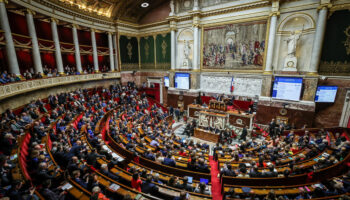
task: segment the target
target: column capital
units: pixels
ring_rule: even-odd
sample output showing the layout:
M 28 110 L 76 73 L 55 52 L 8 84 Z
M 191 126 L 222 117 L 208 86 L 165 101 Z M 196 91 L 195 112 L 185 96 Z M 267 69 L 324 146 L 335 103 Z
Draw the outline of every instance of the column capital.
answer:
M 155 42 L 157 35 L 152 35 L 154 39 Z
M 80 26 L 76 24 L 72 24 L 72 27 L 78 29 L 79 27 Z
M 269 15 L 269 17 L 276 16 L 278 16 L 276 17 L 280 16 L 280 12 L 278 11 L 274 12 L 271 12 Z
M 327 9 L 327 10 L 333 7 L 334 6 L 330 3 L 326 3 L 319 5 L 317 8 L 318 12 L 319 11 L 323 9 Z
M 9 0 L 0 0 L 0 3 L 6 3 L 7 5 L 8 1 Z
M 59 21 L 59 20 L 55 18 L 52 18 L 50 19 L 52 23 L 53 22 L 57 24 Z
M 107 34 L 109 35 L 113 35 L 114 33 L 115 32 L 108 31 Z
M 36 12 L 32 10 L 27 8 L 26 10 L 27 14 L 34 15 L 36 14 Z
M 90 32 L 96 32 L 96 29 L 94 28 L 89 29 L 92 31 Z

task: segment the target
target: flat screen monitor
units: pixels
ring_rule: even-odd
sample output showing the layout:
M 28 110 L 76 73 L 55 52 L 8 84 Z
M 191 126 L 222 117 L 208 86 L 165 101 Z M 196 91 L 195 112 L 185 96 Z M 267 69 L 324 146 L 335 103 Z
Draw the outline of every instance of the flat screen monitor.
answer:
M 298 77 L 275 77 L 275 79 L 273 87 L 272 98 L 284 100 L 299 101 L 300 99 L 302 87 L 303 79 Z
M 317 89 L 315 98 L 315 102 L 332 103 L 336 100 L 335 99 L 338 87 L 336 86 L 318 86 Z
M 165 87 L 169 87 L 169 78 L 170 77 L 166 76 L 164 78 L 164 85 Z
M 183 89 L 187 90 L 190 89 L 190 74 L 188 73 L 175 73 L 175 78 L 174 76 L 175 82 L 175 88 L 179 89 Z

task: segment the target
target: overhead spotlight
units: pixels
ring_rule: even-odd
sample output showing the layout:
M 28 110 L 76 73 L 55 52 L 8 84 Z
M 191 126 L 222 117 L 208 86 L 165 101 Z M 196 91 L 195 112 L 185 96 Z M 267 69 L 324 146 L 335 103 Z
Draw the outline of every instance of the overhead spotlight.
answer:
M 149 3 L 145 2 L 141 4 L 141 7 L 145 8 L 149 6 Z

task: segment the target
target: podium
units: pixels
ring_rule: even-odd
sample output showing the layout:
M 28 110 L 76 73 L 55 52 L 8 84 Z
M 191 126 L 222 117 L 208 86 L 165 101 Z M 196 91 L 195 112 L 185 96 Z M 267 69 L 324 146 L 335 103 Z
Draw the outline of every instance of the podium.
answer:
M 215 125 L 219 130 L 226 129 L 227 124 L 240 128 L 244 128 L 246 125 L 250 131 L 253 127 L 253 120 L 255 115 L 253 114 L 241 113 L 240 112 L 236 110 L 232 111 L 231 110 L 227 111 L 219 109 L 216 109 L 208 108 L 198 105 L 194 105 L 192 104 L 187 106 L 187 117 L 190 118 L 199 120 L 200 123 L 202 123 L 202 127 L 210 127 L 215 128 Z M 223 127 L 220 125 L 223 124 Z

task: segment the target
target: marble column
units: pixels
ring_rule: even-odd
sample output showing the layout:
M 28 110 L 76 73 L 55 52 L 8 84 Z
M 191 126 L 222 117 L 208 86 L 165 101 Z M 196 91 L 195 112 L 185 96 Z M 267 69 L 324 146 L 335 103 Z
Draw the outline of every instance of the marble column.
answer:
M 118 63 L 119 63 L 118 54 L 117 38 L 117 34 L 116 32 L 113 36 L 113 44 L 115 52 L 114 59 L 115 70 L 118 71 L 120 71 Z
M 198 45 L 199 47 L 199 41 L 198 26 L 196 25 L 195 24 L 193 28 L 194 30 L 194 35 L 193 52 L 193 70 L 195 70 L 199 69 L 198 65 L 199 51 Z
M 33 11 L 27 9 L 26 20 L 27 18 L 27 23 L 29 34 L 32 40 L 32 51 L 33 55 L 34 67 L 36 73 L 41 72 L 39 73 L 43 74 L 42 62 L 41 61 L 40 51 L 37 38 L 36 31 L 33 18 Z
M 54 41 L 55 49 L 55 56 L 57 68 L 59 74 L 64 74 L 64 71 L 62 59 L 61 50 L 60 46 L 58 33 L 57 28 L 57 19 L 52 18 L 51 22 L 52 36 Z
M 93 29 L 91 29 L 91 38 L 92 46 L 93 54 L 94 70 L 95 72 L 99 72 L 98 59 L 97 48 L 95 34 L 95 30 Z
M 269 74 L 271 74 L 273 69 L 272 68 L 272 63 L 274 47 L 276 31 L 277 19 L 277 14 L 275 13 L 273 13 L 270 19 L 270 25 L 268 41 L 267 52 L 266 58 L 265 69 L 264 73 Z
M 327 7 L 323 7 L 319 10 L 317 22 L 316 29 L 315 37 L 313 43 L 313 47 L 311 55 L 310 67 L 309 72 L 308 74 L 313 75 L 317 75 L 319 63 L 320 63 L 321 54 L 322 50 L 322 46 L 324 38 L 326 28 L 327 16 Z
M 75 50 L 75 54 L 76 66 L 77 70 L 81 75 L 83 72 L 81 62 L 80 49 L 78 37 L 77 30 L 77 25 L 75 24 L 74 23 L 72 27 L 73 39 Z
M 114 71 L 115 70 L 114 67 L 114 63 L 113 48 L 112 33 L 110 32 L 108 32 L 108 41 L 109 49 L 110 65 L 110 71 Z
M 10 73 L 13 73 L 17 75 L 20 75 L 20 72 L 18 63 L 15 49 L 11 31 L 9 23 L 6 9 L 4 0 L 0 0 L 0 18 L 1 28 L 3 29 L 5 37 L 6 43 L 6 47 L 7 57 L 9 65 L 9 69 Z
M 175 29 L 172 29 L 171 32 L 171 70 L 175 70 L 176 66 L 176 33 Z

